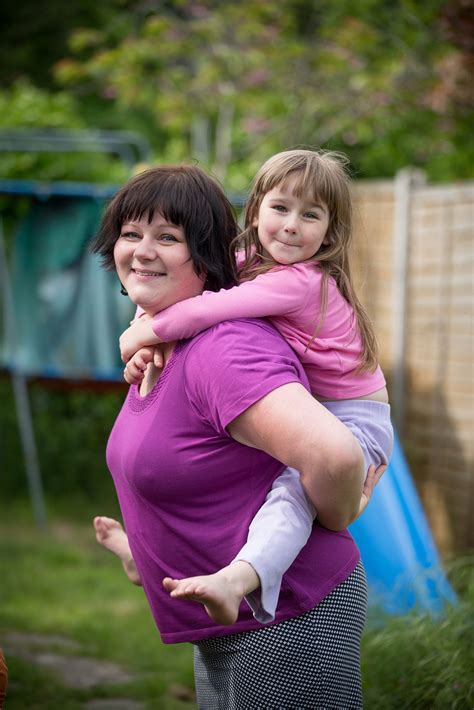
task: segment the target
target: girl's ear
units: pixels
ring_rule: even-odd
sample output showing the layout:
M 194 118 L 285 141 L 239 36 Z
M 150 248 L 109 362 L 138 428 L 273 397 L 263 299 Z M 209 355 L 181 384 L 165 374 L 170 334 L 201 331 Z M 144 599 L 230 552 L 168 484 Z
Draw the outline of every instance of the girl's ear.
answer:
M 328 246 L 331 245 L 332 241 L 332 235 L 331 222 L 329 221 L 324 238 L 323 237 L 322 245 Z

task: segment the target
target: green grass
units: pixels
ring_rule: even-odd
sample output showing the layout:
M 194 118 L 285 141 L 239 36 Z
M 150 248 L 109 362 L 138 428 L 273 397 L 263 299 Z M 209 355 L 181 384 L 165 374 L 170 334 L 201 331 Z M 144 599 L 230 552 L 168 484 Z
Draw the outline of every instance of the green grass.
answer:
M 23 657 L 7 652 L 10 680 L 6 710 L 76 710 L 89 698 L 125 697 L 143 701 L 149 709 L 175 710 L 194 709 L 191 645 L 165 645 L 161 643 L 142 591 L 129 583 L 116 559 L 97 545 L 89 521 L 94 513 L 116 513 L 112 510 L 90 510 L 84 505 L 72 515 L 59 506 L 54 513 L 47 532 L 39 533 L 32 524 L 29 508 L 18 507 L 0 512 L 0 646 L 5 635 L 14 631 L 64 637 L 79 643 L 79 650 L 61 650 L 62 654 L 75 654 L 117 663 L 138 677 L 135 681 L 119 686 L 96 685 L 93 689 L 73 689 L 65 687 L 57 677 Z M 369 627 L 363 641 L 363 668 L 366 710 L 449 708 L 462 710 L 474 707 L 474 571 L 467 560 L 457 563 L 452 575 L 462 601 L 439 619 L 414 615 L 388 620 L 382 625 Z M 48 651 L 59 653 L 53 644 Z
M 8 653 L 9 683 L 7 710 L 33 709 L 50 710 L 81 707 L 81 702 L 89 698 L 112 697 L 128 697 L 146 702 L 148 708 L 178 710 L 194 708 L 194 702 L 183 702 L 176 698 L 177 688 L 191 696 L 193 691 L 192 650 L 190 645 L 182 644 L 172 646 L 161 643 L 142 590 L 132 585 L 125 576 L 117 559 L 95 544 L 92 526 L 83 522 L 67 522 L 56 519 L 51 523 L 47 533 L 40 533 L 29 523 L 25 522 L 22 511 L 13 518 L 11 511 L 1 514 L 0 531 L 0 641 L 8 632 L 17 631 L 64 637 L 80 644 L 80 651 L 61 651 L 118 663 L 127 671 L 137 674 L 137 681 L 120 687 L 98 686 L 90 690 L 76 690 L 63 687 L 59 681 L 33 664 Z
M 474 707 L 474 570 L 473 559 L 465 558 L 448 566 L 452 583 L 458 593 L 459 603 L 454 606 L 447 607 L 441 617 L 436 619 L 428 615 L 413 614 L 387 619 L 382 627 L 370 629 L 365 635 L 363 642 L 362 666 L 365 690 L 365 707 L 375 710 L 393 708 L 399 710 L 437 709 L 470 710 Z

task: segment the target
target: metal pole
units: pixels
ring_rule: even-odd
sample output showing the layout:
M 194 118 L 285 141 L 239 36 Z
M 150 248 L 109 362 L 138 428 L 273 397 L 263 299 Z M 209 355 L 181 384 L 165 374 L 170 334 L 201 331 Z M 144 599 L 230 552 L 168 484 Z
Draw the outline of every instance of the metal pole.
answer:
M 46 513 L 43 490 L 33 426 L 26 377 L 14 368 L 10 367 L 18 423 L 30 494 L 36 523 L 41 529 L 46 527 Z M 4 304 L 5 320 L 5 329 L 12 352 L 15 356 L 18 340 L 17 335 L 13 301 L 3 233 L 3 226 L 0 219 L 0 271 Z

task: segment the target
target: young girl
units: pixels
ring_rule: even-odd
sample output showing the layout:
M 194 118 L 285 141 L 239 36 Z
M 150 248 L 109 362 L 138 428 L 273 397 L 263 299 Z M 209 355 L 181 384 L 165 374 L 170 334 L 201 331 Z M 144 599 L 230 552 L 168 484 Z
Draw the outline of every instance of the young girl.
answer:
M 255 177 L 246 209 L 244 232 L 239 236 L 238 271 L 240 285 L 226 290 L 211 292 L 175 304 L 152 319 L 138 318 L 121 337 L 121 355 L 126 364 L 125 377 L 129 383 L 140 383 L 146 366 L 153 356 L 152 345 L 191 337 L 215 324 L 228 319 L 268 317 L 295 351 L 304 366 L 313 395 L 349 428 L 361 447 L 366 469 L 388 464 L 393 437 L 385 379 L 377 363 L 376 343 L 371 324 L 354 291 L 349 262 L 349 250 L 352 234 L 350 186 L 343 156 L 329 151 L 290 150 L 275 155 L 264 164 Z M 316 512 L 307 499 L 300 484 L 298 472 L 287 468 L 275 482 L 264 504 L 252 522 L 247 543 L 230 565 L 212 575 L 179 580 L 166 578 L 163 584 L 173 597 L 201 601 L 217 623 L 234 623 L 244 594 L 258 621 L 273 621 L 283 575 L 307 542 Z M 132 564 L 126 536 L 117 522 L 106 523 L 104 518 L 95 518 L 97 540 L 120 556 L 125 563 Z M 260 587 L 251 589 L 244 579 L 246 567 L 235 562 L 247 562 L 258 575 Z

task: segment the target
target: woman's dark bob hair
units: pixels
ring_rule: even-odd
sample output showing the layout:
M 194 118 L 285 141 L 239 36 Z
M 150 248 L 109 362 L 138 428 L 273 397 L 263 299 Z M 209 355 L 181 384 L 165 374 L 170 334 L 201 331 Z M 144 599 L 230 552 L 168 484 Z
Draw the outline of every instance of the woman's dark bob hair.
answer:
M 230 244 L 240 231 L 232 207 L 219 184 L 195 166 L 178 165 L 169 165 L 149 169 L 135 176 L 122 186 L 106 208 L 99 231 L 91 245 L 91 251 L 101 256 L 103 266 L 108 270 L 115 270 L 114 247 L 124 223 L 147 218 L 150 224 L 156 211 L 170 223 L 183 228 L 195 270 L 199 276 L 206 274 L 205 288 L 214 291 L 231 286 L 236 282 L 235 269 L 235 258 Z

